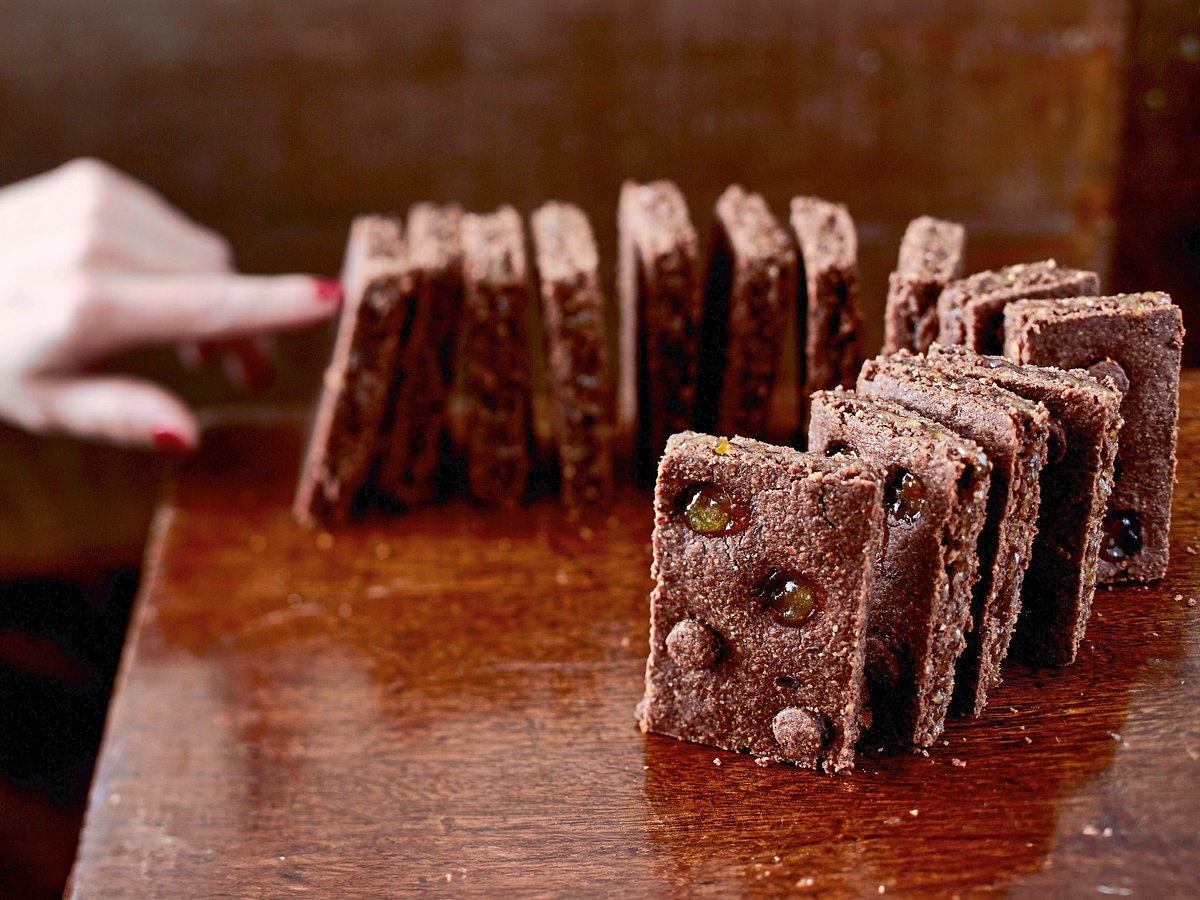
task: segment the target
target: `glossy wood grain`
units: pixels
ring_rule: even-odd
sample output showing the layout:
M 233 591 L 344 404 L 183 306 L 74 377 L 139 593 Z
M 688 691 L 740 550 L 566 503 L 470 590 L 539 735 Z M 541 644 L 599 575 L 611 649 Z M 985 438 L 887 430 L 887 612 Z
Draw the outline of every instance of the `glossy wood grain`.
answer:
M 1171 572 L 1160 584 L 1101 591 L 1078 664 L 1063 671 L 1034 671 L 1012 664 L 982 719 L 952 722 L 929 756 L 864 751 L 852 776 L 832 778 L 638 732 L 633 721 L 646 650 L 650 507 L 646 495 L 627 493 L 603 521 L 568 525 L 550 500 L 513 513 L 483 513 L 461 502 L 397 518 L 374 518 L 335 534 L 307 532 L 292 524 L 287 507 L 300 444 L 294 421 L 283 416 L 211 431 L 204 454 L 179 470 L 161 507 L 73 877 L 74 897 L 344 896 L 628 893 L 635 896 L 796 894 L 933 896 L 995 891 L 1021 896 L 1186 896 L 1200 880 L 1200 617 L 1196 551 L 1200 545 L 1200 372 L 1185 377 Z

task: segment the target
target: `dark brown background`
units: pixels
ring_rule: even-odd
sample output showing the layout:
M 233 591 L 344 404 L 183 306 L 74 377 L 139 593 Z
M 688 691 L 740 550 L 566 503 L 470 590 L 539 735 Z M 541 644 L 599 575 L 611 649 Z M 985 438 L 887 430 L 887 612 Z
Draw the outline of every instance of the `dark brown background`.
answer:
M 762 192 L 780 215 L 790 195 L 808 191 L 847 202 L 859 225 L 869 349 L 878 347 L 885 282 L 906 220 L 923 212 L 958 219 L 969 227 L 969 270 L 1046 257 L 1100 270 L 1111 289 L 1166 289 L 1176 295 L 1194 335 L 1200 323 L 1200 7 L 1166 0 L 928 0 L 832 4 L 783 0 L 514 0 L 353 0 L 198 0 L 184 4 L 141 0 L 8 0 L 0 5 L 0 184 L 26 177 L 82 154 L 99 156 L 152 183 L 188 213 L 228 234 L 246 271 L 336 271 L 349 218 L 360 210 L 401 209 L 417 199 L 454 199 L 479 210 L 510 201 L 525 213 L 551 196 L 575 200 L 591 215 L 611 277 L 617 190 L 623 178 L 672 177 L 683 186 L 702 234 L 719 191 L 735 180 Z M 106 573 L 138 559 L 159 472 L 151 457 L 31 438 L 0 428 L 0 579 L 57 573 L 102 583 Z M 281 377 L 267 399 L 308 398 L 324 361 L 327 334 L 320 330 L 285 341 Z M 169 353 L 148 353 L 123 362 L 171 383 L 198 404 L 234 400 L 217 376 L 184 376 Z M 1184 349 L 1190 363 L 1200 362 L 1194 339 Z

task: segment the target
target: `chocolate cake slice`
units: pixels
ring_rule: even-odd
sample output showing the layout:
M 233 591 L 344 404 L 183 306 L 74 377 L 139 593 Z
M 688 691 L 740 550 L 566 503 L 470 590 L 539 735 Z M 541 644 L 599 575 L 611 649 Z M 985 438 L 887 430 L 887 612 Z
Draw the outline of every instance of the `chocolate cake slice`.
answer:
M 696 421 L 698 429 L 765 438 L 769 404 L 781 360 L 786 327 L 796 300 L 796 257 L 789 235 L 774 217 L 762 197 L 733 184 L 717 199 L 707 274 L 698 379 Z M 789 437 L 797 425 L 794 421 L 785 424 Z
M 462 222 L 464 283 L 465 289 L 465 392 L 469 400 L 467 436 L 467 475 L 470 492 L 475 499 L 488 505 L 513 505 L 523 497 L 530 465 L 530 360 L 525 318 L 529 300 L 524 234 L 521 218 L 513 207 L 505 206 L 488 215 L 466 214 Z
M 964 345 L 980 353 L 999 354 L 1003 352 L 1004 334 L 1004 308 L 1013 301 L 1026 298 L 1048 298 L 1093 295 L 1099 292 L 1099 279 L 1096 273 L 1062 266 L 1052 260 L 1010 266 L 994 271 L 984 271 L 949 284 L 939 297 L 937 311 L 939 323 L 938 342 L 944 345 Z
M 611 501 L 613 488 L 612 407 L 604 322 L 604 300 L 599 281 L 597 248 L 587 216 L 575 205 L 550 201 L 532 213 L 531 226 L 541 296 L 547 356 L 553 404 L 553 420 L 561 473 L 561 498 L 567 510 L 574 513 L 603 507 Z
M 807 398 L 811 391 L 852 385 L 863 359 L 863 326 L 858 307 L 858 246 L 856 229 L 846 207 L 816 198 L 800 196 L 791 201 L 791 224 L 801 252 L 806 290 L 805 314 L 797 317 L 802 327 L 800 345 L 804 347 L 805 365 L 802 374 L 802 398 Z
M 852 768 L 863 692 L 863 657 L 868 595 L 882 536 L 882 490 L 879 473 L 863 461 L 845 455 L 828 458 L 740 438 L 725 439 L 688 432 L 672 436 L 660 466 L 655 496 L 653 588 L 645 696 L 637 711 L 642 730 L 832 772 Z
M 1083 371 L 1020 365 L 1001 357 L 979 355 L 964 347 L 945 347 L 935 344 L 929 349 L 928 360 L 937 369 L 957 376 L 983 379 L 1045 406 L 1053 419 L 1049 455 L 1040 477 L 1041 500 L 1037 534 L 1022 593 L 1021 610 L 1010 652 L 1037 665 L 1066 665 L 1073 662 L 1087 625 L 1095 589 L 1101 528 L 1112 481 L 1113 467 L 1122 420 L 1119 411 L 1122 396 L 1110 378 L 1100 381 Z
M 965 253 L 966 233 L 962 224 L 922 215 L 910 222 L 901 241 L 897 269 L 890 274 L 885 314 L 885 335 L 883 351 L 886 355 L 904 348 L 923 353 L 938 337 L 937 301 L 949 282 L 960 277 Z
M 967 643 L 965 635 L 971 608 L 971 590 L 978 576 L 977 540 L 984 523 L 991 465 L 980 446 L 893 402 L 865 399 L 840 389 L 813 394 L 808 446 L 816 453 L 848 452 L 866 460 L 884 473 L 885 538 L 869 602 L 865 671 L 873 734 L 927 748 L 941 735 L 953 693 L 956 662 Z
M 409 255 L 418 296 L 415 315 L 396 369 L 391 406 L 387 421 L 385 449 L 374 476 L 375 489 L 394 502 L 406 506 L 433 501 L 437 493 L 439 469 L 446 455 L 447 405 L 454 383 L 462 318 L 463 287 L 462 270 L 461 208 L 456 205 L 443 206 L 420 202 L 409 209 L 407 233 Z
M 953 708 L 978 715 L 985 707 L 988 690 L 1000 683 L 1000 671 L 1020 609 L 1020 592 L 1035 535 L 1040 498 L 1038 477 L 1046 458 L 1050 418 L 1044 406 L 1030 402 L 994 384 L 950 376 L 931 368 L 923 357 L 902 352 L 866 362 L 858 380 L 858 394 L 874 399 L 890 400 L 931 419 L 980 445 L 993 464 L 986 519 L 978 544 L 980 578 L 974 588 L 972 603 L 972 630 L 956 668 Z
M 294 517 L 303 525 L 338 524 L 347 519 L 375 458 L 400 340 L 415 306 L 414 282 L 399 220 L 383 216 L 371 215 L 355 217 L 350 230 L 342 273 L 345 301 L 341 311 L 331 357 L 326 369 L 293 504 Z
M 616 401 L 617 430 L 622 443 L 634 449 L 634 471 L 639 481 L 649 483 L 670 434 L 691 427 L 695 400 L 702 301 L 697 238 L 685 201 L 677 186 L 668 180 L 644 184 L 626 182 L 621 189 L 618 213 L 619 250 L 617 276 L 619 327 L 619 360 Z
M 1168 541 L 1176 460 L 1179 378 L 1184 331 L 1180 309 L 1163 292 L 1049 301 L 1022 301 L 1005 312 L 1006 356 L 1022 363 L 1086 369 L 1095 375 L 1111 374 L 1124 390 L 1120 411 L 1125 421 L 1120 433 L 1113 487 L 1102 529 L 1098 575 L 1100 583 L 1122 580 L 1150 581 L 1165 575 L 1169 553 Z

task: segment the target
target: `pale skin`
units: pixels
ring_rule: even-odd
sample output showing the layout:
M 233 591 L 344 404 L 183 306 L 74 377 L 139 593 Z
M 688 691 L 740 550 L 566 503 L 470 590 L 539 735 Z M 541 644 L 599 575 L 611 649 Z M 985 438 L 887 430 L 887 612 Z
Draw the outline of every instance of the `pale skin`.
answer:
M 262 336 L 278 330 L 306 326 L 331 317 L 342 298 L 337 282 L 305 275 L 249 276 L 235 272 L 230 246 L 222 236 L 186 217 L 146 185 L 100 161 L 80 158 L 36 177 L 0 189 L 0 419 L 29 431 L 173 452 L 186 452 L 198 446 L 199 432 L 195 415 L 180 398 L 153 383 L 122 376 L 86 374 L 88 364 L 129 348 L 160 344 L 177 344 L 185 362 L 195 367 L 224 355 L 229 375 L 252 386 L 270 374 Z

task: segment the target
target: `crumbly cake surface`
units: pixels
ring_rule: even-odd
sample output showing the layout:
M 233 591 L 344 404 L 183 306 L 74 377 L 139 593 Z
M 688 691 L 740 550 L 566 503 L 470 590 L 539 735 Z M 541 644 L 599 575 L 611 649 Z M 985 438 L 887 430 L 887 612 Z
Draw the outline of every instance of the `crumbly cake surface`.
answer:
M 868 594 L 882 537 L 882 490 L 878 472 L 864 462 L 847 456 L 828 458 L 749 440 L 685 432 L 671 437 L 660 467 L 656 490 L 650 643 L 645 695 L 637 713 L 643 730 L 833 772 L 852 768 L 863 694 L 863 656 Z
M 980 446 L 895 403 L 862 398 L 842 390 L 814 394 L 808 446 L 815 452 L 829 453 L 843 450 L 864 458 L 884 473 L 885 539 L 870 600 L 865 671 L 873 733 L 888 739 L 928 748 L 941 735 L 954 687 L 955 664 L 966 644 L 966 631 L 971 609 L 971 591 L 978 574 L 977 540 L 983 525 L 991 465 Z
M 1005 355 L 1018 362 L 1086 369 L 1099 376 L 1111 375 L 1125 390 L 1120 409 L 1124 422 L 1118 440 L 1116 472 L 1100 539 L 1099 581 L 1103 583 L 1126 580 L 1147 581 L 1162 577 L 1167 569 L 1179 402 L 1179 380 L 1184 332 L 1181 311 L 1166 293 L 1150 293 L 1045 301 L 1029 300 L 1012 304 L 1005 314 Z
M 949 282 L 960 277 L 965 253 L 966 233 L 962 224 L 922 215 L 911 221 L 907 227 L 900 246 L 897 268 L 891 273 L 885 311 L 884 354 L 906 349 L 918 352 L 925 351 L 938 335 L 937 300 Z

